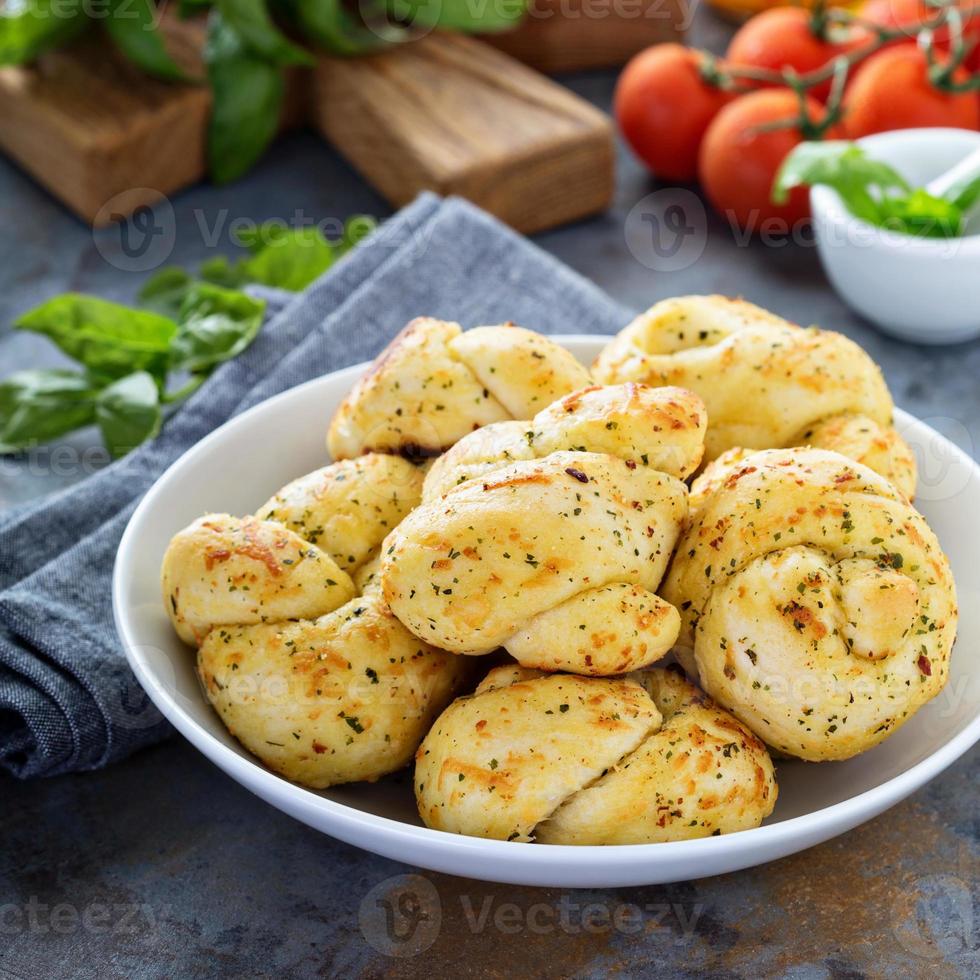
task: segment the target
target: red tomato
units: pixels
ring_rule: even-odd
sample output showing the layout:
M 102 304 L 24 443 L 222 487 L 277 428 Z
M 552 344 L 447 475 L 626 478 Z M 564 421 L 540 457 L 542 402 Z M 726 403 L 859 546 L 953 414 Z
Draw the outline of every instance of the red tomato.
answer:
M 774 177 L 785 156 L 805 138 L 796 125 L 769 130 L 764 127 L 779 121 L 798 118 L 799 104 L 796 94 L 788 88 L 769 88 L 743 95 L 724 108 L 710 125 L 701 146 L 699 172 L 703 189 L 716 209 L 744 229 L 758 231 L 761 222 L 778 218 L 788 228 L 809 216 L 809 194 L 806 188 L 795 188 L 784 205 L 774 205 L 770 198 Z M 825 108 L 816 99 L 806 98 L 806 109 L 811 120 L 819 123 L 825 116 Z M 835 138 L 837 134 L 831 131 L 827 138 Z
M 728 94 L 706 82 L 701 75 L 704 54 L 674 43 L 664 43 L 647 49 L 633 58 L 621 73 L 615 92 L 614 109 L 621 131 L 637 155 L 660 178 L 677 181 L 692 181 L 696 174 L 698 149 L 705 130 L 713 118 L 730 98 Z
M 846 32 L 846 39 L 838 43 L 829 43 L 811 32 L 811 13 L 799 7 L 776 7 L 759 14 L 745 23 L 734 35 L 726 53 L 726 60 L 731 67 L 754 67 L 778 71 L 786 67 L 791 67 L 801 74 L 820 69 L 834 58 L 868 42 L 871 36 L 865 29 L 853 28 Z M 828 81 L 810 89 L 809 94 L 822 101 L 826 99 L 832 82 Z
M 926 56 L 915 44 L 907 43 L 879 51 L 860 66 L 845 92 L 843 126 L 848 138 L 855 139 L 874 133 L 899 129 L 926 127 L 948 127 L 974 129 L 980 128 L 980 103 L 975 92 L 952 94 L 937 89 L 929 80 Z M 954 74 L 954 80 L 961 81 L 970 76 L 965 69 L 959 68 Z

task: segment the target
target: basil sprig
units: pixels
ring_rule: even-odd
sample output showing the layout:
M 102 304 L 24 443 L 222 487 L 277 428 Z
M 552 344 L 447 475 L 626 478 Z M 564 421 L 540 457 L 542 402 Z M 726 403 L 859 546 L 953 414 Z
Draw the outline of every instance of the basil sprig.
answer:
M 260 224 L 236 236 L 249 253 L 235 262 L 220 256 L 202 264 L 197 278 L 178 266 L 162 268 L 145 283 L 139 295 L 142 308 L 132 308 L 92 296 L 70 293 L 51 298 L 20 317 L 13 326 L 45 336 L 79 365 L 76 369 L 25 370 L 0 380 L 0 454 L 18 452 L 96 423 L 112 456 L 122 456 L 159 431 L 168 408 L 190 395 L 218 365 L 239 355 L 252 343 L 262 326 L 266 303 L 241 291 L 243 285 L 254 283 L 290 290 L 304 289 L 376 226 L 373 218 L 360 214 L 347 220 L 337 241 L 328 241 L 317 227 L 292 228 L 276 222 Z
M 175 319 L 150 310 L 136 309 L 82 294 L 69 293 L 49 299 L 17 320 L 13 327 L 44 335 L 80 365 L 78 370 L 57 369 L 20 371 L 0 382 L 0 453 L 18 452 L 96 422 L 112 456 L 122 456 L 158 432 L 163 420 L 163 406 L 184 397 L 197 387 L 217 364 L 237 355 L 251 343 L 260 328 L 266 303 L 237 291 L 205 283 L 188 284 Z M 189 382 L 175 393 L 167 385 L 176 372 L 189 374 Z
M 309 67 L 316 62 L 309 48 L 339 56 L 363 55 L 410 40 L 436 27 L 465 32 L 500 31 L 518 22 L 524 14 L 526 0 L 497 0 L 488 3 L 469 0 L 258 0 L 179 0 L 177 8 L 180 17 L 208 15 L 204 60 L 213 100 L 207 140 L 210 174 L 220 184 L 240 177 L 256 162 L 278 132 L 285 88 L 283 72 L 289 66 Z M 166 0 L 111 0 L 96 4 L 82 0 L 19 0 L 0 10 L 0 65 L 27 64 L 48 50 L 63 45 L 88 28 L 104 28 L 121 53 L 153 77 L 171 81 L 188 80 L 167 52 L 158 24 Z
M 775 178 L 772 195 L 774 203 L 784 203 L 791 189 L 800 186 L 824 185 L 833 188 L 853 215 L 869 223 L 887 230 L 920 237 L 949 238 L 962 235 L 966 214 L 980 198 L 980 174 L 963 181 L 944 196 L 937 196 L 922 188 L 914 188 L 893 168 L 868 156 L 864 149 L 850 141 L 802 142 L 787 156 Z

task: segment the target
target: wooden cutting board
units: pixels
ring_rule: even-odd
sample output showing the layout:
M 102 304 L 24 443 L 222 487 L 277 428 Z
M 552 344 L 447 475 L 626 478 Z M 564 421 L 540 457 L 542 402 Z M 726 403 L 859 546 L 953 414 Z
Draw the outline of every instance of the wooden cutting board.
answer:
M 609 204 L 613 189 L 613 139 L 610 119 L 568 90 L 483 43 L 460 35 L 435 34 L 414 43 L 375 56 L 353 59 L 323 58 L 317 68 L 312 108 L 314 122 L 340 152 L 395 206 L 403 205 L 424 189 L 466 197 L 522 232 L 534 232 L 600 211 Z
M 610 119 L 574 94 L 485 43 L 457 35 L 437 34 L 365 59 L 324 58 L 313 74 L 297 73 L 291 78 L 283 126 L 310 121 L 397 207 L 423 189 L 466 196 L 522 231 L 536 231 L 599 211 L 609 203 L 613 184 L 613 145 Z M 44 55 L 36 66 L 0 68 L 0 147 L 85 221 L 100 227 L 203 178 L 206 173 L 206 129 L 211 100 L 206 86 L 163 84 L 147 77 L 119 57 L 104 37 L 94 34 L 63 50 Z M 168 16 L 162 21 L 171 55 L 189 72 L 201 75 L 202 24 Z

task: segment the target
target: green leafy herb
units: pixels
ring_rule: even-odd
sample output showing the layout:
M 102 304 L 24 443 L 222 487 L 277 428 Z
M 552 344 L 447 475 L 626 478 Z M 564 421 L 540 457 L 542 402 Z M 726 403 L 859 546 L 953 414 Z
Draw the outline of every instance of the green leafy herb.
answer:
M 7 4 L 0 12 L 0 65 L 17 65 L 32 61 L 45 52 L 72 39 L 88 26 L 89 21 L 85 12 L 84 0 L 22 0 L 14 4 Z
M 95 415 L 107 448 L 115 458 L 126 454 L 159 431 L 162 419 L 158 386 L 154 378 L 146 371 L 139 371 L 115 381 L 100 392 L 95 409 Z
M 284 80 L 278 65 L 269 61 L 248 47 L 241 35 L 214 9 L 209 18 L 208 34 L 204 55 L 213 96 L 213 102 L 208 137 L 208 149 L 212 179 L 219 183 L 230 181 L 246 172 L 262 154 L 278 130 L 284 91 Z
M 269 14 L 265 0 L 217 0 L 216 5 L 224 22 L 238 35 L 251 50 L 275 66 L 292 64 L 311 65 L 315 62 L 308 52 L 289 41 L 275 26 Z
M 341 238 L 336 241 L 328 241 L 317 227 L 289 228 L 280 222 L 267 222 L 236 234 L 239 243 L 249 248 L 251 255 L 236 261 L 220 255 L 201 264 L 197 273 L 202 280 L 229 289 L 238 289 L 247 284 L 254 283 L 296 291 L 305 288 L 376 226 L 375 219 L 365 215 L 356 215 L 346 221 Z M 141 302 L 150 309 L 175 318 L 179 316 L 184 299 L 195 280 L 187 271 L 179 267 L 165 267 L 150 278 L 140 292 Z
M 355 0 L 177 0 L 181 18 L 208 14 L 208 31 L 204 54 L 208 83 L 212 90 L 212 109 L 208 135 L 208 155 L 212 178 L 221 184 L 239 177 L 255 163 L 278 130 L 284 91 L 283 70 L 290 66 L 312 67 L 316 60 L 304 45 L 344 56 L 362 55 L 405 42 L 436 27 L 467 32 L 492 32 L 508 28 L 524 16 L 526 0 Z M 103 25 L 122 54 L 150 75 L 166 80 L 184 80 L 185 76 L 169 54 L 158 26 L 158 15 L 165 4 L 152 0 L 11 0 L 0 0 L 0 64 L 24 64 L 70 40 L 86 28 Z
M 177 266 L 167 266 L 157 271 L 143 286 L 139 293 L 140 301 L 147 309 L 175 320 L 178 316 L 185 297 L 194 280 L 186 270 Z
M 50 370 L 29 370 L 18 372 L 0 382 L 0 453 L 16 452 L 36 442 L 45 442 L 92 423 L 95 417 L 96 390 L 85 376 L 77 371 L 54 369 Z
M 949 238 L 962 234 L 965 211 L 980 198 L 980 175 L 957 186 L 949 196 L 937 197 L 922 189 L 913 189 L 898 172 L 885 163 L 871 159 L 861 147 L 849 141 L 803 142 L 789 154 L 777 174 L 771 196 L 775 203 L 785 203 L 791 188 L 821 185 L 833 188 L 853 215 L 874 225 L 893 231 L 922 237 Z
M 189 287 L 183 300 L 180 313 L 180 325 L 171 345 L 171 368 L 175 370 L 183 369 L 195 373 L 206 371 L 218 364 L 238 355 L 251 343 L 261 326 L 265 303 L 242 293 L 200 281 Z
M 108 14 L 105 18 L 106 29 L 119 49 L 133 62 L 152 76 L 166 80 L 183 80 L 185 75 L 168 54 L 157 26 L 158 12 L 153 0 L 109 0 Z
M 177 331 L 177 325 L 170 319 L 150 311 L 135 310 L 103 299 L 69 292 L 51 299 L 20 317 L 14 324 L 16 328 L 35 332 L 47 336 L 66 354 L 78 361 L 94 375 L 111 379 L 120 378 L 135 371 L 146 370 L 161 379 L 165 376 L 169 361 L 170 343 Z
M 393 16 L 400 21 L 417 27 L 430 28 L 437 26 L 452 30 L 465 31 L 495 32 L 505 30 L 518 23 L 525 13 L 525 0 L 499 0 L 493 3 L 475 4 L 470 0 L 389 0 L 388 8 Z
M 314 4 L 304 0 L 283 0 L 292 18 L 304 35 L 319 47 L 329 53 L 348 56 L 366 54 L 409 39 L 413 34 L 408 28 L 394 23 L 385 16 L 383 4 L 378 4 L 380 17 L 360 18 L 348 11 L 342 0 L 318 0 Z M 370 12 L 366 2 L 360 9 L 365 12 Z

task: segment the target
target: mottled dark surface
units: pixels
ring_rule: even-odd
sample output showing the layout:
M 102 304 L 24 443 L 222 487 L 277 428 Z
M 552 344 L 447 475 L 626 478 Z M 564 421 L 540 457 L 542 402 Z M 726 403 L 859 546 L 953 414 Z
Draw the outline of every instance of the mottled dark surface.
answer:
M 905 803 L 837 840 L 754 870 L 672 886 L 581 892 L 511 888 L 426 873 L 357 851 L 301 826 L 238 787 L 178 738 L 105 772 L 24 785 L 0 779 L 0 978 L 336 976 L 572 976 L 625 975 L 812 978 L 980 976 L 979 754 L 976 749 Z M 629 305 L 641 307 L 660 297 L 692 291 L 741 294 L 798 321 L 834 327 L 857 339 L 881 363 L 898 404 L 933 424 L 975 456 L 980 430 L 980 343 L 931 350 L 890 340 L 850 314 L 829 288 L 810 245 L 739 245 L 722 221 L 706 214 L 695 193 L 658 188 L 624 152 L 614 208 L 603 217 L 539 236 L 537 242 Z M 0 161 L 0 372 L 52 360 L 43 340 L 8 333 L 10 319 L 46 296 L 72 288 L 121 299 L 132 297 L 146 273 L 121 268 L 111 231 L 94 237 L 17 169 Z M 383 204 L 332 151 L 311 134 L 293 134 L 250 176 L 230 188 L 197 187 L 174 199 L 170 261 L 192 264 L 215 252 L 230 252 L 229 225 L 234 218 L 334 219 L 355 212 L 387 213 Z M 73 482 L 102 459 L 94 434 L 82 434 L 60 453 L 0 464 L 0 508 Z M 674 256 L 653 254 L 648 214 L 663 220 L 670 205 L 679 203 L 691 232 Z M 598 73 L 570 79 L 573 89 L 607 107 L 615 76 Z M 722 35 L 702 17 L 698 31 L 716 44 Z

